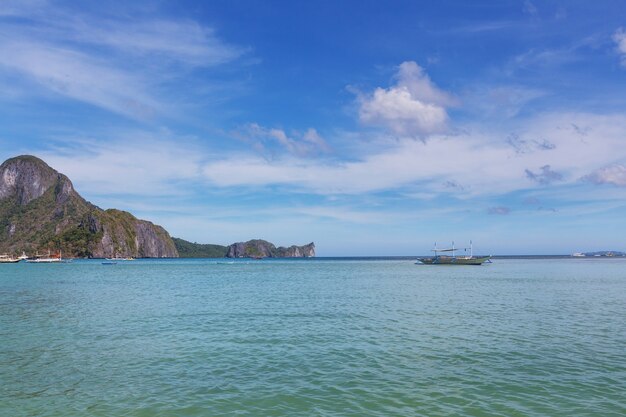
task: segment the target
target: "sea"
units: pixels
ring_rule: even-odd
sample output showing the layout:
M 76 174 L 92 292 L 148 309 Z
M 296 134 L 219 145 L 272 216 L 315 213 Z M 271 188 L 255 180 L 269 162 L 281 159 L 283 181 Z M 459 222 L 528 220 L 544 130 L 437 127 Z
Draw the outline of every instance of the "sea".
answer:
M 0 264 L 0 416 L 569 416 L 626 416 L 626 258 L 541 259 L 497 259 L 483 266 L 416 265 L 412 258 L 317 258 L 313 259 L 265 260 L 192 259 L 188 260 L 135 260 L 105 266 L 98 260 L 81 260 L 65 264 Z

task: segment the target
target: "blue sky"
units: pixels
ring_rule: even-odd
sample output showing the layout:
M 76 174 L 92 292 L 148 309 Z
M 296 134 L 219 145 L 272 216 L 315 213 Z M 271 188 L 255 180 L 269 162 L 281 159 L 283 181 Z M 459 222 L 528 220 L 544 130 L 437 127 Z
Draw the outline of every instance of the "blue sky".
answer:
M 0 1 L 0 159 L 22 154 L 35 154 L 72 179 L 79 193 L 102 208 L 123 208 L 166 227 L 172 235 L 197 242 L 226 244 L 260 237 L 282 245 L 316 242 L 318 256 L 426 254 L 434 243 L 474 241 L 477 252 L 497 254 L 560 253 L 603 249 L 626 250 L 626 8 L 622 1 L 480 1 L 404 2 L 345 1 L 77 2 L 37 0 Z

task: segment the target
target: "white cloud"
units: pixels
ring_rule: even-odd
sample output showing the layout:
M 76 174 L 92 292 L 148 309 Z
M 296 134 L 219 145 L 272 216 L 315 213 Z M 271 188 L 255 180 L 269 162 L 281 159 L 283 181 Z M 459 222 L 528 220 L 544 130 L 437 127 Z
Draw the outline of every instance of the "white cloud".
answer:
M 66 137 L 48 141 L 48 150 L 22 148 L 19 152 L 33 152 L 77 182 L 76 188 L 87 195 L 100 196 L 113 194 L 151 196 L 174 195 L 201 189 L 243 191 L 248 187 L 258 190 L 262 187 L 282 187 L 282 195 L 301 192 L 332 196 L 395 191 L 404 196 L 423 199 L 444 194 L 466 199 L 482 196 L 499 196 L 512 191 L 536 188 L 540 185 L 548 189 L 580 184 L 579 179 L 593 173 L 587 180 L 598 183 L 602 181 L 619 185 L 626 156 L 623 140 L 626 135 L 626 115 L 550 114 L 520 122 L 515 134 L 519 143 L 528 144 L 521 153 L 507 141 L 510 134 L 481 127 L 465 126 L 466 133 L 453 136 L 435 135 L 425 142 L 403 137 L 381 149 L 374 149 L 350 161 L 312 158 L 304 154 L 282 152 L 270 159 L 251 151 L 232 153 L 219 149 L 206 148 L 198 139 L 174 136 L 167 132 L 126 132 L 100 133 L 98 139 L 78 140 Z M 273 135 L 269 140 L 277 146 L 297 146 L 290 143 L 293 137 L 278 129 L 257 128 L 265 135 Z M 313 129 L 298 135 L 299 142 L 316 144 L 320 140 Z M 622 164 L 605 171 L 598 168 Z
M 49 150 L 24 150 L 44 159 L 51 166 L 69 177 L 75 184 L 75 188 L 82 194 L 89 196 L 98 196 L 115 195 L 164 197 L 189 192 L 191 183 L 200 179 L 203 152 L 188 138 L 173 137 L 167 133 L 157 134 L 132 131 L 113 134 L 108 140 L 63 138 L 56 141 L 50 140 Z M 180 187 L 180 182 L 186 182 L 186 187 Z
M 378 88 L 370 95 L 359 95 L 358 100 L 360 105 L 359 114 L 360 121 L 365 124 L 388 127 L 393 133 L 403 136 L 423 136 L 444 131 L 448 118 L 446 107 L 455 104 L 455 100 L 452 96 L 436 87 L 418 64 L 412 61 L 408 61 L 401 64 L 396 75 L 396 84 L 388 89 Z
M 612 184 L 621 187 L 626 187 L 626 166 L 619 164 L 615 164 L 602 168 L 601 168 L 584 177 L 583 176 L 583 180 L 591 182 L 595 184 Z
M 32 1 L 21 4 L 10 2 L 5 15 L 21 18 L 0 20 L 0 56 L 12 58 L 0 60 L 0 90 L 3 84 L 13 84 L 17 74 L 25 80 L 20 86 L 31 94 L 40 94 L 27 82 L 34 81 L 45 90 L 137 119 L 173 113 L 167 100 L 159 94 L 161 87 L 185 74 L 188 68 L 213 66 L 234 60 L 245 51 L 241 48 L 229 45 L 220 40 L 211 28 L 186 20 L 165 19 L 155 16 L 106 18 L 93 16 L 40 1 Z
M 251 123 L 234 132 L 234 136 L 239 139 L 252 145 L 254 149 L 265 155 L 279 151 L 286 151 L 291 154 L 301 157 L 316 155 L 320 153 L 326 153 L 330 152 L 330 148 L 326 141 L 322 138 L 316 130 L 312 128 L 307 129 L 304 133 L 293 131 L 288 135 L 284 130 L 276 128 L 268 128 L 261 126 L 256 123 Z
M 469 126 L 465 134 L 454 136 L 433 136 L 425 143 L 408 139 L 399 139 L 394 146 L 349 162 L 333 162 L 303 159 L 294 157 L 267 160 L 249 155 L 237 155 L 205 165 L 204 174 L 211 183 L 221 187 L 279 185 L 292 187 L 297 190 L 322 194 L 356 194 L 406 188 L 417 188 L 421 192 L 453 192 L 460 196 L 497 195 L 534 186 L 528 180 L 528 171 L 533 172 L 538 181 L 553 182 L 560 178 L 559 185 L 575 184 L 578 178 L 616 159 L 626 159 L 626 150 L 623 146 L 623 139 L 626 135 L 626 115 L 550 114 L 521 122 L 516 134 L 523 143 L 536 145 L 524 147 L 524 152 L 519 152 L 507 142 L 507 134 L 496 131 L 487 131 Z M 441 185 L 461 181 L 463 189 L 451 189 Z M 583 138 L 578 132 L 582 126 L 587 133 Z M 542 167 L 547 167 L 547 176 L 543 176 Z
M 205 27 L 193 21 L 179 21 L 155 20 L 137 21 L 133 20 L 128 22 L 111 21 L 95 26 L 85 26 L 71 35 L 82 42 L 103 45 L 125 52 L 137 55 L 154 54 L 167 59 L 194 66 L 207 66 L 219 64 L 230 61 L 236 58 L 242 53 L 243 49 L 225 44 L 216 37 L 213 29 Z
M 626 68 L 626 31 L 621 27 L 616 30 L 616 31 L 613 35 L 613 39 L 617 46 L 617 50 L 621 55 L 621 65 Z
M 35 81 L 42 86 L 56 93 L 122 114 L 140 119 L 150 117 L 162 110 L 161 104 L 147 92 L 143 80 L 135 74 L 112 67 L 106 60 L 94 58 L 76 51 L 30 42 L 0 43 L 0 55 L 12 57 L 2 61 L 2 65 L 6 68 L 18 71 Z

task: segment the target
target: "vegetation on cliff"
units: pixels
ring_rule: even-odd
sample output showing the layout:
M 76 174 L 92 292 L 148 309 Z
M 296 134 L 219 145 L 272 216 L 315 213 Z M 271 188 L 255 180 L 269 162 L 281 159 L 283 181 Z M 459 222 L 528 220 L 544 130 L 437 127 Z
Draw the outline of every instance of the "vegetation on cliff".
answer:
M 63 251 L 64 257 L 179 257 L 195 258 L 200 257 L 315 257 L 315 245 L 311 243 L 303 246 L 277 247 L 272 243 L 259 239 L 236 243 L 229 246 L 193 243 L 180 239 L 172 239 L 166 230 L 147 221 L 138 219 L 130 213 L 114 209 L 103 210 L 82 198 L 75 190 L 69 178 L 51 168 L 42 160 L 32 156 L 19 156 L 5 161 L 0 167 L 0 253 L 20 254 L 23 250 L 29 254 Z
M 225 257 L 229 247 L 215 244 L 204 244 L 194 243 L 178 238 L 173 238 L 174 243 L 181 258 L 221 258 Z
M 247 242 L 240 242 L 232 244 L 228 248 L 227 257 L 238 258 L 244 257 L 257 258 L 262 258 L 269 257 L 273 258 L 292 257 L 315 257 L 315 246 L 313 242 L 302 246 L 278 247 L 271 243 L 260 239 L 255 239 Z
M 168 233 L 164 229 L 149 222 L 137 219 L 130 213 L 114 209 L 103 210 L 83 199 L 74 189 L 70 180 L 47 165 L 44 161 L 32 156 L 22 156 L 6 160 L 0 167 L 0 253 L 19 253 L 25 251 L 30 254 L 61 250 L 65 256 L 82 257 L 108 257 L 112 256 L 155 257 L 174 257 L 178 256 L 175 246 Z
M 268 241 L 256 239 L 245 242 L 234 243 L 228 246 L 212 244 L 204 244 L 194 243 L 178 238 L 173 238 L 180 257 L 189 258 L 221 258 L 225 257 L 236 258 L 264 258 L 268 257 L 272 258 L 295 257 L 315 257 L 315 247 L 314 242 L 304 246 L 277 247 Z

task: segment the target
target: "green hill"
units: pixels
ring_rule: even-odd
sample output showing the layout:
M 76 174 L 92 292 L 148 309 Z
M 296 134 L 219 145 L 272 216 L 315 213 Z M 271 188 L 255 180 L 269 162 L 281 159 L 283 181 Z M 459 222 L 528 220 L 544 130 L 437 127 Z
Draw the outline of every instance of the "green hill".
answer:
M 165 229 L 150 222 L 137 219 L 130 213 L 114 209 L 103 210 L 83 199 L 75 190 L 69 178 L 53 169 L 40 159 L 33 156 L 19 156 L 5 161 L 0 167 L 0 253 L 18 254 L 24 251 L 31 255 L 37 252 L 45 253 L 49 250 L 55 252 L 61 250 L 66 257 L 110 257 L 114 256 L 153 257 L 178 257 L 174 243 Z
M 228 247 L 214 244 L 202 244 L 194 243 L 178 238 L 172 238 L 176 248 L 181 258 L 221 258 L 225 257 L 228 251 Z

